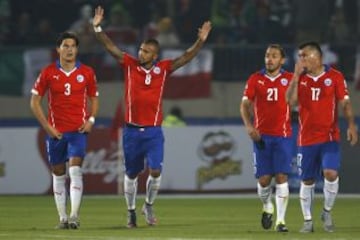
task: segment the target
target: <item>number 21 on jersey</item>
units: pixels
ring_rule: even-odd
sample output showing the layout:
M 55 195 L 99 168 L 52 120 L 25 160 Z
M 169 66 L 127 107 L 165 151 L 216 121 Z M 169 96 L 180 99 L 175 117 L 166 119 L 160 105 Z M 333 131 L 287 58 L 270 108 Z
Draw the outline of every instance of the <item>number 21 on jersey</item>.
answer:
M 278 88 L 268 88 L 267 91 L 267 101 L 278 101 Z

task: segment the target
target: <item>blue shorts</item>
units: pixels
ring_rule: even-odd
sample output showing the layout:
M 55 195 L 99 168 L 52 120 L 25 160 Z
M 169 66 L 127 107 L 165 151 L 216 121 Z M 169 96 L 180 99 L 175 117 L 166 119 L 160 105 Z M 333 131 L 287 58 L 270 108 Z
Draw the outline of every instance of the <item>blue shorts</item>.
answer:
M 148 167 L 152 169 L 162 170 L 163 161 L 164 153 L 164 138 L 163 133 L 161 127 L 146 127 L 142 128 L 138 127 L 133 127 L 125 126 L 123 130 L 123 147 L 125 162 L 125 170 L 127 175 L 131 177 L 136 176 L 142 171 L 144 170 L 145 164 L 145 160 Z
M 337 171 L 340 167 L 340 148 L 338 142 L 326 142 L 326 143 L 310 145 L 311 146 L 305 146 L 299 147 L 297 157 L 297 164 L 300 178 L 303 180 L 315 180 L 319 179 L 322 175 L 322 170 L 327 169 L 332 169 Z
M 254 174 L 256 178 L 266 175 L 271 175 L 273 176 L 280 173 L 287 174 L 291 173 L 292 153 L 294 144 L 291 137 L 281 137 L 265 135 L 262 135 L 263 144 L 255 143 L 254 141 L 253 148 L 254 146 L 253 158 Z
M 55 165 L 67 162 L 71 157 L 77 157 L 84 158 L 86 151 L 87 134 L 76 132 L 68 132 L 63 134 L 62 139 L 58 140 L 58 139 L 47 136 L 46 143 L 47 152 L 50 165 Z

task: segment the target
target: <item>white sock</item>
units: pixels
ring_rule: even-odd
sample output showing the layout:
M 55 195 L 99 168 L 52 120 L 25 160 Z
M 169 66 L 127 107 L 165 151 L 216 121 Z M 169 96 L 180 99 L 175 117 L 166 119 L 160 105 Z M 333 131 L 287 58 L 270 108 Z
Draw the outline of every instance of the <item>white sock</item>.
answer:
M 335 201 L 339 188 L 339 179 L 338 177 L 335 181 L 331 182 L 325 179 L 324 180 L 324 186 L 323 190 L 324 194 L 324 209 L 328 211 L 331 211 L 332 207 L 333 208 Z
M 277 218 L 276 224 L 285 224 L 285 216 L 287 208 L 289 195 L 289 190 L 288 183 L 286 182 L 281 184 L 276 184 L 276 191 L 275 196 L 276 194 L 275 200 L 276 204 Z
M 137 186 L 137 182 L 138 178 L 132 179 L 130 179 L 125 173 L 124 180 L 124 193 L 128 210 L 134 210 L 136 207 L 136 202 Z
M 310 220 L 312 220 L 312 205 L 314 197 L 314 192 L 315 184 L 309 185 L 305 185 L 302 181 L 300 188 L 300 202 L 303 215 L 305 221 Z
M 146 200 L 145 198 L 146 203 L 150 204 L 151 205 L 153 204 L 156 197 L 158 193 L 160 187 L 161 177 L 162 176 L 155 178 L 150 175 L 149 175 L 147 180 L 146 187 Z
M 70 217 L 74 218 L 78 218 L 79 216 L 79 212 L 82 198 L 83 188 L 82 169 L 78 166 L 73 166 L 69 167 L 69 174 L 71 183 L 70 184 L 70 190 L 71 210 Z
M 57 209 L 60 219 L 61 222 L 64 222 L 68 220 L 68 218 L 66 212 L 66 195 L 67 197 L 65 185 L 66 179 L 66 175 L 58 176 L 57 176 L 53 174 L 53 190 L 54 198 Z
M 271 199 L 271 191 L 272 189 L 270 185 L 266 187 L 262 187 L 258 182 L 257 184 L 257 189 L 258 195 L 263 204 L 263 211 L 267 212 L 272 214 L 274 212 L 274 208 Z

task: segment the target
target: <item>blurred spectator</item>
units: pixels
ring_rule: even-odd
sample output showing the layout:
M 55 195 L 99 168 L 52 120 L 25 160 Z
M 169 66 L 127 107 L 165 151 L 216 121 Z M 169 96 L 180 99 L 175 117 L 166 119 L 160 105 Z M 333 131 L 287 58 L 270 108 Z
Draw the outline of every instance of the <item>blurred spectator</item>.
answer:
M 185 44 L 190 43 L 194 41 L 194 34 L 196 30 L 199 25 L 196 25 L 196 14 L 200 14 L 198 10 L 191 7 L 193 2 L 192 0 L 178 0 L 176 3 L 176 8 L 175 23 L 176 29 L 178 33 L 182 44 Z M 198 2 L 202 2 L 204 1 L 200 1 Z
M 343 10 L 344 11 L 343 15 L 345 19 L 346 24 L 351 34 L 349 34 L 349 39 L 353 42 L 357 42 L 359 39 L 359 33 L 358 29 L 360 28 L 359 22 L 360 18 L 359 17 L 360 5 L 360 1 L 358 0 L 337 0 L 337 2 L 338 6 L 342 4 Z
M 299 1 L 295 0 L 297 1 L 293 1 L 293 6 L 294 26 L 296 30 L 296 34 L 295 43 L 298 44 L 310 40 L 318 42 L 323 42 L 328 28 L 328 24 L 330 20 L 330 7 L 331 1 L 325 0 L 303 0 Z
M 280 30 L 281 28 L 283 38 L 282 41 L 278 41 L 281 43 L 288 43 L 293 41 L 294 36 L 293 28 L 292 30 L 291 24 L 293 20 L 292 10 L 292 6 L 290 0 L 270 0 L 272 1 L 268 1 L 270 15 L 269 17 L 272 22 L 277 22 L 280 26 Z
M 156 37 L 161 47 L 172 47 L 177 46 L 180 42 L 176 32 L 173 25 L 171 18 L 167 17 L 163 17 L 165 18 L 160 19 L 158 23 L 158 34 Z
M 11 12 L 10 5 L 8 0 L 0 0 L 0 45 L 8 43 L 10 39 L 10 22 Z
M 131 22 L 131 18 L 129 14 L 121 4 L 116 4 L 111 8 L 110 13 L 110 17 L 109 23 L 105 30 L 111 39 L 116 43 L 120 45 L 124 45 L 135 44 L 137 40 L 138 31 L 132 27 Z
M 169 114 L 164 118 L 162 125 L 164 127 L 181 127 L 186 126 L 186 122 L 184 121 L 182 112 L 181 108 L 177 106 L 173 106 L 170 110 Z
M 26 12 L 23 12 L 19 15 L 15 24 L 12 28 L 11 38 L 11 42 L 14 44 L 31 44 L 35 38 L 35 31 L 32 19 L 30 13 L 25 11 Z
M 80 18 L 73 22 L 69 28 L 69 30 L 78 33 L 84 30 L 84 27 L 85 29 L 87 25 L 91 24 L 92 20 L 93 10 L 92 6 L 88 4 L 85 4 L 80 8 L 79 17 Z
M 145 25 L 142 30 L 142 34 L 141 38 L 143 39 L 147 39 L 156 38 L 157 35 L 159 34 L 158 23 L 160 17 L 158 13 L 154 11 L 149 22 L 146 24 Z
M 37 27 L 35 31 L 35 39 L 33 39 L 33 44 L 40 45 L 48 45 L 52 44 L 56 41 L 57 35 L 57 34 L 52 25 L 52 23 L 49 19 L 43 18 L 41 19 L 40 19 L 37 25 Z
M 335 8 L 335 11 L 332 17 L 330 22 L 328 40 L 333 43 L 341 43 L 345 42 L 349 40 L 349 28 L 346 22 L 343 7 L 341 6 Z

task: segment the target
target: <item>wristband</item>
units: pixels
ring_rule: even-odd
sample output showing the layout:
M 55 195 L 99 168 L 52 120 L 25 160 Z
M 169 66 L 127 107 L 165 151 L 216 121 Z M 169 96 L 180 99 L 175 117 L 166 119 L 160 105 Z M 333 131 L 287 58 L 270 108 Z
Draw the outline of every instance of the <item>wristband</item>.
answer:
M 95 124 L 95 117 L 91 116 L 88 118 L 88 122 L 93 123 L 91 124 Z
M 94 25 L 94 30 L 96 33 L 101 32 L 102 32 L 102 29 L 100 25 L 95 27 Z

